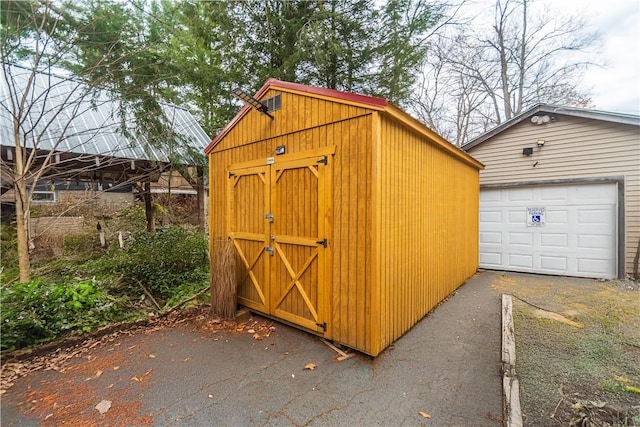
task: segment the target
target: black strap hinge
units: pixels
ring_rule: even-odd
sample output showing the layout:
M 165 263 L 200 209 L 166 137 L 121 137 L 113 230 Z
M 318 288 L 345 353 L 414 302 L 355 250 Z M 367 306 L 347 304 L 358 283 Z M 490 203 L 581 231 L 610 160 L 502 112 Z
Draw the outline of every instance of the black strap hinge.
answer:
M 228 172 L 228 178 L 231 178 L 235 176 L 235 174 L 231 172 Z
M 317 244 L 321 244 L 324 248 L 327 248 L 328 244 L 328 241 L 325 237 L 324 239 L 316 242 Z
M 327 330 L 327 323 L 325 322 L 321 323 L 316 323 L 316 326 L 323 328 L 324 332 L 328 331 Z
M 324 156 L 316 162 L 319 164 L 322 164 L 327 165 L 328 163 L 328 157 L 326 156 Z

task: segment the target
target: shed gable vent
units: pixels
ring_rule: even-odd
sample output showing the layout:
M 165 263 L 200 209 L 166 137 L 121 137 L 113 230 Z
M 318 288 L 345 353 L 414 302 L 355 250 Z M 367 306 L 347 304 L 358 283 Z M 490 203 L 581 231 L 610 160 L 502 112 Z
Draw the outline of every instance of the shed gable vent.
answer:
M 281 103 L 281 94 L 279 94 L 261 101 L 263 104 L 267 106 L 268 112 L 279 110 L 282 108 Z

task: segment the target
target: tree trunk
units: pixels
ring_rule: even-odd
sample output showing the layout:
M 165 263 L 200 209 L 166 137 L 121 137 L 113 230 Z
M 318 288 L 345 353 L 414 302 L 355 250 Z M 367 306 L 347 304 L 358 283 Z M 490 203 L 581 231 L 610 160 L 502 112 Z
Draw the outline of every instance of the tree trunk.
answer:
M 154 216 L 152 203 L 151 192 L 151 188 L 150 181 L 145 181 L 144 186 L 143 197 L 145 205 L 145 213 L 147 224 L 147 232 L 154 232 L 155 230 Z
M 523 9 L 522 16 L 522 27 L 520 45 L 520 54 L 518 66 L 519 67 L 518 88 L 518 97 L 515 103 L 514 115 L 517 115 L 521 113 L 523 108 L 524 88 L 525 80 L 525 73 L 526 67 L 525 65 L 527 49 L 527 0 L 524 0 L 522 4 Z
M 25 179 L 18 179 L 14 185 L 15 191 L 17 234 L 17 241 L 19 265 L 19 274 L 21 283 L 27 283 L 30 279 L 30 262 L 29 255 L 28 232 L 28 226 L 29 208 L 28 203 L 25 203 L 25 198 L 27 195 Z

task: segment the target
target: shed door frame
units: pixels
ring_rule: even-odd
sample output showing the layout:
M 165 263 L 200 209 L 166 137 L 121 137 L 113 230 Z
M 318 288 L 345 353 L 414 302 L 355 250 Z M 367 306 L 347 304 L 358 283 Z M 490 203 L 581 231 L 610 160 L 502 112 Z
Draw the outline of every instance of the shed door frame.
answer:
M 254 301 L 239 297 L 239 301 L 248 307 L 321 334 L 326 338 L 331 338 L 331 291 L 332 287 L 331 256 L 332 159 L 329 158 L 335 153 L 335 145 L 325 148 L 229 165 L 226 171 L 228 178 L 227 217 L 227 234 L 232 240 L 240 259 L 247 271 L 244 279 L 250 279 L 262 301 Z M 276 216 L 275 221 L 285 213 L 277 210 L 277 185 L 284 172 L 289 170 L 300 170 L 309 172 L 318 179 L 317 194 L 317 236 L 299 236 L 278 234 L 277 227 L 265 216 L 266 232 L 260 236 L 237 230 L 233 222 L 235 211 L 233 190 L 241 176 L 258 175 L 265 190 L 264 211 Z M 300 278 L 311 264 L 317 264 L 317 308 L 312 303 L 300 282 Z M 293 292 L 298 294 L 309 309 L 310 318 L 305 318 L 288 312 L 282 306 L 284 299 Z M 295 269 L 288 260 L 281 245 L 291 245 L 308 248 L 311 252 L 304 263 Z M 238 241 L 243 240 L 263 242 L 264 250 L 258 254 L 244 254 Z M 286 284 L 283 292 L 278 291 L 276 268 L 283 266 L 287 269 Z M 252 270 L 256 266 L 262 267 L 260 260 L 264 261 L 265 269 L 265 284 L 260 284 Z
M 480 184 L 480 191 L 494 189 L 496 190 L 527 186 L 575 185 L 585 184 L 614 183 L 617 185 L 617 205 L 618 209 L 616 218 L 617 222 L 617 236 L 616 259 L 617 265 L 616 267 L 618 279 L 625 277 L 625 239 L 626 235 L 625 226 L 625 181 L 623 176 L 614 176 L 612 177 L 584 178 L 578 178 L 534 181 L 525 181 L 506 183 L 484 184 Z

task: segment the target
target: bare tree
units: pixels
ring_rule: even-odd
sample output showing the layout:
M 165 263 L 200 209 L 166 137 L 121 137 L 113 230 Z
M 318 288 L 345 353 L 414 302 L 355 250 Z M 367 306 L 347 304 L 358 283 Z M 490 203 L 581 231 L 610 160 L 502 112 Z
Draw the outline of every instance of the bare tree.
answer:
M 182 141 L 168 122 L 163 106 L 152 99 L 154 94 L 145 90 L 150 81 L 139 83 L 125 75 L 143 76 L 146 70 L 132 69 L 136 47 L 127 47 L 120 55 L 116 53 L 121 42 L 117 35 L 94 31 L 96 25 L 71 4 L 64 4 L 46 0 L 27 1 L 0 2 L 2 35 L 0 47 L 2 55 L 2 72 L 0 98 L 0 116 L 3 142 L 12 141 L 11 146 L 3 150 L 1 167 L 4 189 L 11 185 L 15 193 L 17 235 L 20 281 L 28 281 L 30 277 L 28 221 L 32 198 L 37 183 L 42 179 L 69 178 L 90 179 L 98 174 L 120 184 L 136 180 L 148 182 L 170 165 L 170 160 L 149 155 L 153 146 L 177 148 Z M 105 144 L 105 135 L 120 134 L 115 143 Z M 146 184 L 145 199 L 150 206 L 150 191 Z M 113 74 L 119 71 L 120 75 L 115 83 Z M 149 61 L 139 61 L 148 67 Z M 134 159 L 152 159 L 140 161 Z
M 15 192 L 18 254 L 19 258 L 20 280 L 24 282 L 30 279 L 28 232 L 27 226 L 31 201 L 35 186 L 29 188 L 29 184 L 37 182 L 54 160 L 56 149 L 66 137 L 65 133 L 81 106 L 79 101 L 91 96 L 85 89 L 78 84 L 66 93 L 56 94 L 55 87 L 43 92 L 36 89 L 41 71 L 49 71 L 60 64 L 72 47 L 51 36 L 57 31 L 57 19 L 48 3 L 32 2 L 2 2 L 2 82 L 3 88 L 0 106 L 3 117 L 3 132 L 9 133 L 6 124 L 11 123 L 10 137 L 16 147 L 2 161 L 2 177 L 9 177 Z M 55 129 L 59 136 L 57 141 L 49 139 L 49 131 Z M 15 68 L 12 63 L 25 63 L 28 68 Z M 53 100 L 59 107 L 51 107 Z M 47 149 L 39 150 L 46 143 Z
M 424 102 L 431 97 L 452 100 L 446 104 L 448 114 L 440 113 L 446 122 L 437 126 L 446 128 L 451 140 L 461 146 L 473 136 L 514 117 L 539 102 L 586 106 L 590 103 L 588 88 L 581 87 L 581 75 L 591 64 L 590 55 L 598 40 L 598 34 L 588 32 L 588 27 L 584 19 L 577 17 L 566 17 L 538 7 L 532 0 L 496 0 L 492 18 L 485 27 L 477 23 L 483 21 L 477 18 L 455 26 L 450 26 L 442 36 L 434 40 L 430 59 L 425 70 L 425 76 L 432 79 L 435 72 L 441 80 L 446 79 L 446 85 L 440 85 L 438 93 L 433 91 L 433 87 L 426 88 L 416 104 L 421 112 L 425 107 Z
M 457 145 L 462 145 L 464 136 L 471 130 L 480 127 L 484 129 L 489 125 L 487 110 L 489 80 L 482 74 L 481 70 L 491 75 L 488 70 L 484 70 L 479 62 L 480 57 L 476 51 L 469 48 L 466 40 L 462 37 L 457 37 L 453 40 L 438 36 L 431 47 L 423 77 L 423 81 L 414 99 L 414 109 L 419 118 L 437 132 Z

